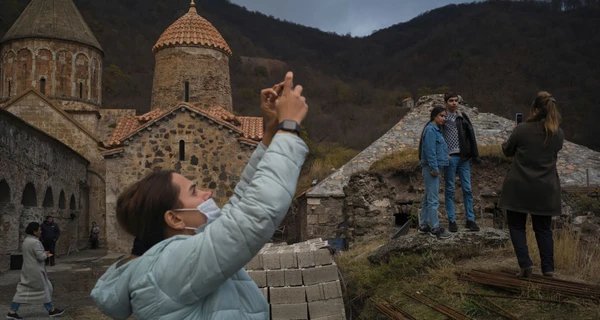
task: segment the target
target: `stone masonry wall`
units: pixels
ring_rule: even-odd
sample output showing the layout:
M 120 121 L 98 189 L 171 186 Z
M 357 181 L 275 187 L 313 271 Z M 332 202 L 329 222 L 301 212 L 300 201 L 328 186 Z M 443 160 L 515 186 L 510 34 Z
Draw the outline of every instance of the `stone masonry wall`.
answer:
M 331 215 L 327 217 L 323 217 L 321 221 L 330 220 L 330 224 L 345 222 L 337 219 L 343 209 L 343 200 L 346 196 L 344 189 L 348 184 L 352 175 L 358 172 L 366 171 L 374 162 L 391 153 L 409 148 L 413 149 L 418 147 L 421 132 L 425 123 L 428 121 L 431 108 L 435 105 L 443 103 L 443 95 L 433 95 L 423 97 L 418 101 L 417 106 L 413 109 L 399 122 L 385 134 L 347 163 L 306 193 L 306 200 L 309 204 L 306 212 L 299 212 L 300 215 Z M 600 185 L 600 153 L 565 140 L 563 149 L 558 156 L 558 170 L 562 186 L 586 186 L 589 172 L 589 185 Z M 461 99 L 459 109 L 470 117 L 474 126 L 477 139 L 479 145 L 497 145 L 505 141 L 513 130 L 513 120 L 508 119 L 487 113 L 480 113 L 475 109 L 468 107 Z M 328 237 L 333 233 L 329 230 L 324 230 L 325 233 L 307 233 L 307 238 L 318 237 Z M 336 206 L 324 206 L 316 203 L 329 203 L 329 201 L 335 202 Z M 311 223 L 315 218 L 307 219 L 307 230 L 311 229 Z
M 102 54 L 98 49 L 73 42 L 45 39 L 19 39 L 3 44 L 0 50 L 1 70 L 0 100 L 7 99 L 14 97 L 33 87 L 44 92 L 51 99 L 67 98 L 84 100 L 96 105 L 101 105 L 102 61 Z M 42 78 L 45 79 L 45 88 L 42 88 Z
M 9 106 L 8 111 L 16 115 L 30 124 L 62 142 L 86 158 L 90 163 L 88 168 L 90 176 L 95 176 L 89 179 L 89 219 L 98 223 L 101 229 L 101 238 L 104 238 L 105 195 L 104 190 L 105 171 L 104 160 L 101 154 L 94 136 L 90 136 L 75 125 L 68 119 L 47 103 L 32 92 L 20 100 Z
M 310 320 L 341 320 L 346 319 L 342 287 L 337 266 L 330 251 L 326 248 L 327 242 L 320 239 L 312 239 L 306 242 L 289 245 L 278 245 L 267 243 L 261 250 L 245 267 L 251 277 L 263 293 L 270 305 L 271 320 L 305 319 Z
M 127 251 L 131 249 L 132 239 L 120 230 L 116 221 L 115 211 L 117 197 L 124 188 L 137 181 L 153 170 L 172 170 L 197 183 L 197 188 L 212 191 L 216 202 L 221 206 L 233 195 L 233 190 L 241 178 L 241 173 L 255 148 L 238 143 L 235 132 L 184 108 L 185 111 L 177 110 L 167 117 L 142 131 L 125 143 L 124 151 L 107 157 L 107 183 L 106 188 L 107 198 L 107 232 L 109 239 L 109 249 L 117 251 Z M 180 161 L 180 141 L 185 141 L 184 159 Z
M 227 110 L 232 112 L 232 104 L 229 65 L 229 59 L 227 55 L 219 51 L 200 47 L 171 47 L 159 50 L 155 56 L 156 61 L 154 73 L 151 103 L 151 109 L 165 109 L 173 106 L 175 101 L 184 101 L 185 81 L 189 82 L 189 102 L 199 106 L 203 105 L 207 107 L 220 106 Z
M 80 206 L 81 186 L 87 183 L 87 172 L 88 161 L 80 155 L 59 141 L 47 135 L 6 111 L 0 109 L 0 181 L 0 266 L 0 272 L 9 268 L 9 252 L 18 252 L 24 237 L 24 230 L 29 222 L 42 222 L 47 215 L 52 215 L 61 228 L 61 236 L 57 244 L 57 255 L 66 254 L 72 237 L 77 247 L 82 248 L 87 245 L 87 226 L 84 237 L 80 232 L 79 221 L 81 214 Z M 71 213 L 75 214 L 75 219 L 71 220 Z

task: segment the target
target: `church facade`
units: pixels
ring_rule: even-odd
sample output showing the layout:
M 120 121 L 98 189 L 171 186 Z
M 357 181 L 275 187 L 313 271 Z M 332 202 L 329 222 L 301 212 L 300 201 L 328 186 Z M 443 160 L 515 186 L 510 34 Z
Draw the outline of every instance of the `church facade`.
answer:
M 231 194 L 251 153 L 262 138 L 262 118 L 234 116 L 232 105 L 229 66 L 230 48 L 212 24 L 199 15 L 192 0 L 188 12 L 166 29 L 152 49 L 156 58 L 150 112 L 138 116 L 134 110 L 102 109 L 102 67 L 103 49 L 71 0 L 32 0 L 18 19 L 0 41 L 0 106 L 5 124 L 11 123 L 12 132 L 25 129 L 33 137 L 22 146 L 15 147 L 9 136 L 3 136 L 0 175 L 0 223 L 4 230 L 0 252 L 0 268 L 6 268 L 8 253 L 18 252 L 25 225 L 46 215 L 53 215 L 65 232 L 58 246 L 58 254 L 88 246 L 87 237 L 92 221 L 100 225 L 102 243 L 113 251 L 128 252 L 132 239 L 117 226 L 115 214 L 116 199 L 123 188 L 139 179 L 152 170 L 172 170 L 196 181 L 199 187 L 211 190 L 222 205 Z M 40 156 L 35 144 L 52 144 L 50 149 L 65 150 L 60 156 L 44 155 L 48 163 L 32 160 L 32 156 Z M 35 201 L 31 201 L 32 186 L 35 190 Z

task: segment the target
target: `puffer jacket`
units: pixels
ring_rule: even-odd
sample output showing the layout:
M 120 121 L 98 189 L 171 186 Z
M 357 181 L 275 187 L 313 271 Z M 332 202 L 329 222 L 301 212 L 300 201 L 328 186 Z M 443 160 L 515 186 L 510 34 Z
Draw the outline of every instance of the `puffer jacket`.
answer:
M 114 319 L 127 319 L 132 314 L 136 320 L 153 319 L 209 319 L 214 320 L 237 319 L 260 320 L 269 319 L 269 306 L 262 293 L 243 268 L 258 252 L 269 239 L 286 214 L 293 197 L 300 170 L 308 150 L 304 142 L 293 134 L 276 134 L 268 149 L 261 143 L 252 156 L 242 175 L 242 180 L 236 187 L 234 195 L 222 209 L 223 215 L 206 227 L 204 232 L 192 236 L 182 235 L 169 238 L 155 245 L 143 255 L 120 266 L 112 265 L 96 284 L 91 293 L 96 306 L 104 313 Z
M 449 163 L 448 156 L 448 147 L 445 141 L 440 128 L 431 121 L 425 128 L 423 133 L 420 154 L 420 159 L 422 166 L 429 166 L 434 172 L 439 172 L 438 168 L 447 167 Z

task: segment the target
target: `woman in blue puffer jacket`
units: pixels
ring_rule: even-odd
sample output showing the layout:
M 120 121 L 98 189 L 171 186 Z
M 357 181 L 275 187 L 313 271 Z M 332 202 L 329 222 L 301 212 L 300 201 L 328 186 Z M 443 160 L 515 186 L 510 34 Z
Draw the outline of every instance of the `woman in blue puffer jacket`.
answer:
M 444 106 L 435 106 L 432 110 L 430 116 L 430 120 L 424 127 L 419 145 L 419 157 L 422 167 L 422 173 L 424 178 L 425 188 L 424 197 L 419 222 L 418 232 L 424 234 L 428 234 L 439 239 L 445 239 L 452 236 L 449 232 L 439 226 L 439 220 L 437 211 L 439 207 L 439 190 L 440 174 L 445 166 L 449 163 L 448 147 L 445 141 L 440 128 L 445 122 L 446 112 Z
M 269 306 L 262 293 L 243 268 L 258 252 L 269 239 L 283 219 L 291 203 L 299 173 L 308 151 L 307 147 L 294 130 L 289 131 L 289 124 L 300 124 L 305 117 L 308 109 L 300 86 L 293 87 L 293 75 L 290 71 L 281 85 L 284 89 L 279 97 L 275 88 L 261 91 L 263 115 L 266 127 L 263 140 L 252 156 L 232 197 L 222 209 L 217 208 L 210 192 L 196 190 L 195 184 L 179 174 L 168 172 L 154 172 L 126 189 L 119 197 L 117 203 L 117 218 L 121 226 L 149 249 L 140 256 L 133 255 L 112 265 L 96 284 L 91 295 L 97 307 L 105 314 L 115 319 L 126 319 L 132 315 L 136 320 L 151 319 L 241 319 L 262 320 L 269 319 Z M 278 129 L 283 121 L 287 121 L 284 129 Z

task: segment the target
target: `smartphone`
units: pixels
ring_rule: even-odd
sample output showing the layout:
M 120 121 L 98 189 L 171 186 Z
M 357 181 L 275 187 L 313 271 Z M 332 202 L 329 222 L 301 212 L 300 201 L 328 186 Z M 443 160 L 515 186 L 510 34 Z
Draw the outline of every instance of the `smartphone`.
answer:
M 519 124 L 523 122 L 523 114 L 521 113 L 516 113 L 515 120 L 517 124 Z

